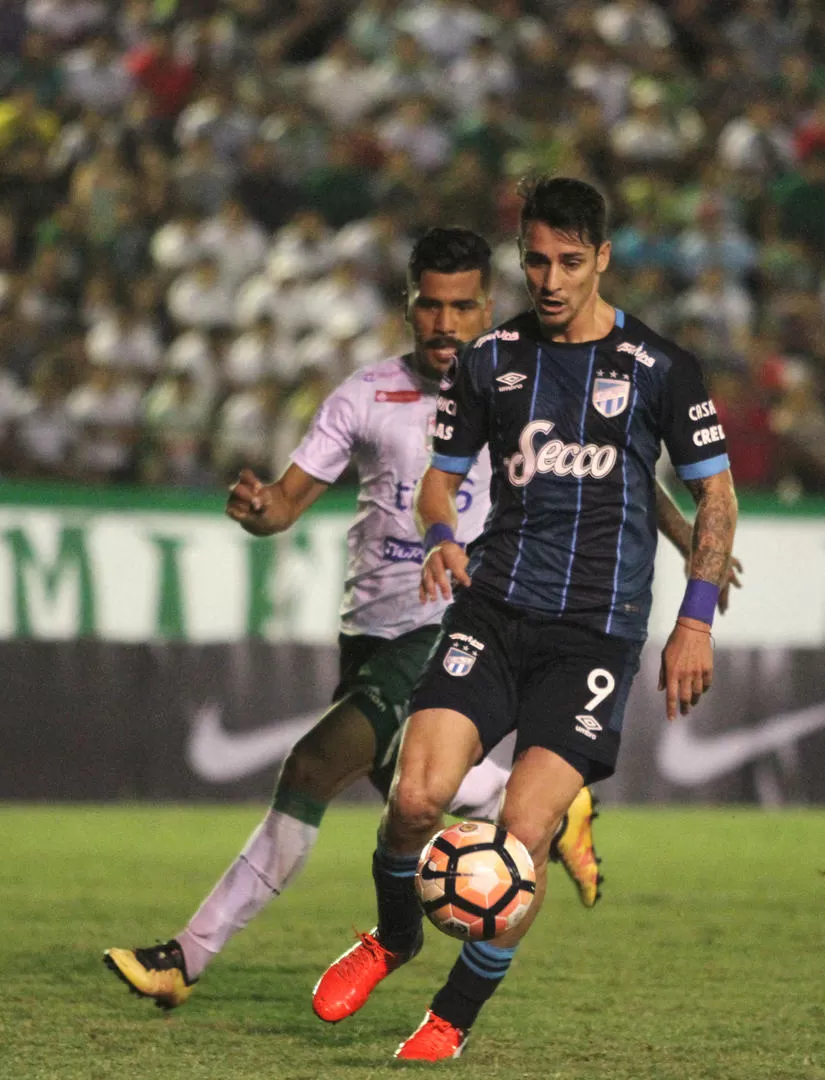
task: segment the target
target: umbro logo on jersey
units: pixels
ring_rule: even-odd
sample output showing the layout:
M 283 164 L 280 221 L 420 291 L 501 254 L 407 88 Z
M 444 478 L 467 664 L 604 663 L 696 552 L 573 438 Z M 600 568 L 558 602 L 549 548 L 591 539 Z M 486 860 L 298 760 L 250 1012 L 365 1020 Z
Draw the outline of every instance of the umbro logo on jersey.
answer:
M 509 372 L 496 378 L 496 380 L 501 386 L 503 392 L 524 388 L 522 385 L 527 378 L 527 375 L 516 372 Z
M 593 740 L 597 739 L 597 733 L 603 731 L 602 724 L 591 715 L 587 714 L 580 714 L 576 716 L 576 724 L 575 731 Z

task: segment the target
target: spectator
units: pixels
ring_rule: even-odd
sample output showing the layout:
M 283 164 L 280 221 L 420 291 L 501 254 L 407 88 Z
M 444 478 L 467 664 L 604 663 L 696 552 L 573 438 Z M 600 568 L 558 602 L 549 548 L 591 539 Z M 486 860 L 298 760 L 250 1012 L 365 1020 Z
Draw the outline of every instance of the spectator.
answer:
M 21 410 L 16 424 L 15 439 L 17 450 L 20 455 L 19 470 L 29 477 L 72 478 L 75 474 L 74 457 L 80 433 L 76 422 L 68 410 L 67 401 L 71 388 L 71 382 L 67 368 L 58 355 L 41 358 L 35 367 L 29 401 Z
M 249 218 L 242 203 L 234 197 L 225 201 L 218 215 L 206 220 L 199 230 L 197 241 L 200 250 L 219 265 L 221 277 L 233 292 L 243 280 L 260 270 L 267 256 L 268 238 L 263 228 Z
M 211 414 L 211 401 L 203 392 L 190 372 L 184 369 L 171 372 L 152 387 L 144 400 L 143 408 L 147 445 L 141 467 L 144 480 L 156 484 L 191 487 L 213 486 L 214 480 L 207 459 L 209 425 Z
M 213 257 L 201 255 L 190 270 L 185 272 L 173 281 L 169 289 L 167 303 L 169 313 L 174 321 L 183 327 L 209 328 L 230 325 L 232 321 L 233 295 L 230 286 L 221 279 L 220 265 Z
M 135 310 L 126 303 L 116 303 L 108 314 L 92 325 L 86 337 L 86 349 L 89 360 L 93 365 L 124 370 L 133 378 L 137 377 L 147 384 L 159 368 L 162 352 L 162 343 L 157 325 L 146 317 L 141 318 Z
M 717 149 L 719 160 L 727 169 L 769 181 L 788 171 L 793 164 L 794 154 L 792 133 L 780 119 L 778 110 L 774 102 L 767 98 L 757 96 L 749 102 L 743 114 L 730 120 L 720 133 Z
M 234 189 L 236 196 L 243 205 L 248 215 L 271 233 L 281 228 L 297 210 L 299 197 L 297 186 L 286 179 L 281 170 L 278 145 L 257 138 L 247 147 L 237 183 Z
M 267 378 L 274 378 L 286 383 L 293 379 L 297 373 L 297 363 L 294 343 L 284 334 L 270 314 L 262 314 L 247 331 L 238 336 L 227 349 L 222 371 L 224 381 L 233 390 L 250 387 Z
M 213 460 L 217 472 L 226 481 L 234 480 L 241 468 L 251 468 L 260 476 L 277 475 L 282 457 L 278 454 L 277 445 L 284 395 L 282 384 L 275 378 L 267 377 L 248 388 L 236 391 L 229 396 L 219 410 L 213 445 Z
M 432 173 L 445 165 L 451 150 L 450 140 L 434 117 L 432 102 L 426 98 L 406 99 L 378 125 L 377 131 L 381 145 L 387 151 L 403 150 L 409 155 L 414 166 L 425 173 Z
M 91 369 L 87 378 L 69 394 L 66 403 L 67 414 L 77 427 L 75 465 L 86 480 L 99 481 L 130 480 L 134 478 L 134 455 L 139 433 L 140 407 L 142 387 L 112 366 L 96 366 Z
M 94 37 L 83 47 L 69 54 L 64 62 L 66 98 L 71 102 L 100 114 L 115 114 L 122 110 L 132 88 L 131 79 L 110 38 L 103 32 Z
M 218 158 L 209 140 L 204 137 L 195 139 L 184 150 L 173 170 L 173 185 L 179 205 L 202 218 L 215 214 L 231 193 L 235 178 L 235 169 L 228 163 Z
M 396 18 L 396 26 L 415 37 L 424 52 L 445 64 L 467 53 L 473 42 L 493 31 L 496 27 L 490 18 L 463 0 L 424 0 L 420 2 L 405 4 Z
M 195 75 L 192 65 L 176 56 L 172 39 L 168 31 L 156 28 L 145 43 L 137 46 L 125 55 L 125 67 L 139 87 L 148 93 L 152 117 L 160 122 L 159 131 L 166 140 L 170 139 L 174 120 L 187 104 L 194 85 Z

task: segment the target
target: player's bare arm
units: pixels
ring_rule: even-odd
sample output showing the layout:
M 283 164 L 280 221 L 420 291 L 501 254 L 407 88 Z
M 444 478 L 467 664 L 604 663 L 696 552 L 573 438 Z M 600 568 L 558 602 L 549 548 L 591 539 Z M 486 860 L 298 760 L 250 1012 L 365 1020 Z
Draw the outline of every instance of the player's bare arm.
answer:
M 464 478 L 461 474 L 446 472 L 430 466 L 424 474 L 417 490 L 414 509 L 417 527 L 425 539 L 425 547 L 430 547 L 423 564 L 419 593 L 422 604 L 428 600 L 436 600 L 440 594 L 444 599 L 451 599 L 450 577 L 460 585 L 467 586 L 471 583 L 466 571 L 468 558 L 461 546 L 449 537 L 455 533 L 458 517 L 456 505 L 456 496 Z M 445 539 L 437 538 L 438 525 L 446 528 Z
M 713 651 L 710 633 L 713 607 L 716 602 L 712 592 L 722 587 L 729 569 L 737 515 L 737 504 L 730 471 L 726 470 L 713 476 L 686 482 L 697 506 L 692 536 L 688 591 L 695 585 L 711 597 L 710 610 L 702 611 L 694 605 L 687 612 L 684 604 L 663 652 L 659 683 L 659 689 L 666 690 L 666 710 L 669 721 L 675 719 L 677 708 L 685 716 L 712 684 L 713 672 Z
M 693 538 L 693 525 L 685 516 L 663 486 L 657 481 L 655 490 L 656 498 L 657 526 L 660 532 L 670 541 L 685 560 L 685 570 L 689 575 Z M 731 587 L 740 588 L 742 583 L 740 576 L 743 572 L 742 564 L 738 559 L 732 556 L 726 573 L 720 588 L 717 606 L 720 614 L 725 614 L 729 606 L 730 592 Z
M 289 528 L 301 515 L 327 489 L 328 485 L 314 478 L 293 462 L 278 480 L 270 484 L 263 483 L 250 468 L 242 470 L 237 481 L 231 486 L 226 506 L 226 514 L 237 522 L 248 532 L 256 536 L 268 536 L 282 532 Z

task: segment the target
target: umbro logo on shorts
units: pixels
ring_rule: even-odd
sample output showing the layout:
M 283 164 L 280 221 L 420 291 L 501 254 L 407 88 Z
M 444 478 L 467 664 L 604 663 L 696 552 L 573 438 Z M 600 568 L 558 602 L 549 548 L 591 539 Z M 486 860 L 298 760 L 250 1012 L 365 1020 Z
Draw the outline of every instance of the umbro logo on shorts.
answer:
M 597 739 L 597 733 L 603 730 L 602 725 L 592 715 L 586 714 L 580 714 L 576 716 L 576 724 L 575 731 L 593 740 Z

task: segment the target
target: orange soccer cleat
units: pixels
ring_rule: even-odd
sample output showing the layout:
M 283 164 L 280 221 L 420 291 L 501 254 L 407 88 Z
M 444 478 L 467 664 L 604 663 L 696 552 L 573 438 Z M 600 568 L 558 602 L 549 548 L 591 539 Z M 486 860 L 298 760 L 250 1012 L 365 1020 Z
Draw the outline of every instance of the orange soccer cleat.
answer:
M 403 953 L 393 952 L 383 947 L 373 932 L 359 934 L 359 941 L 332 964 L 324 973 L 313 990 L 312 1006 L 317 1016 L 324 1021 L 334 1023 L 354 1014 L 365 1004 L 369 996 L 377 984 L 420 951 L 423 935 L 411 951 Z
M 411 1036 L 399 1046 L 394 1056 L 399 1059 L 407 1060 L 436 1061 L 457 1058 L 461 1055 L 468 1038 L 468 1034 L 432 1012 L 428 1010 L 422 1023 Z

